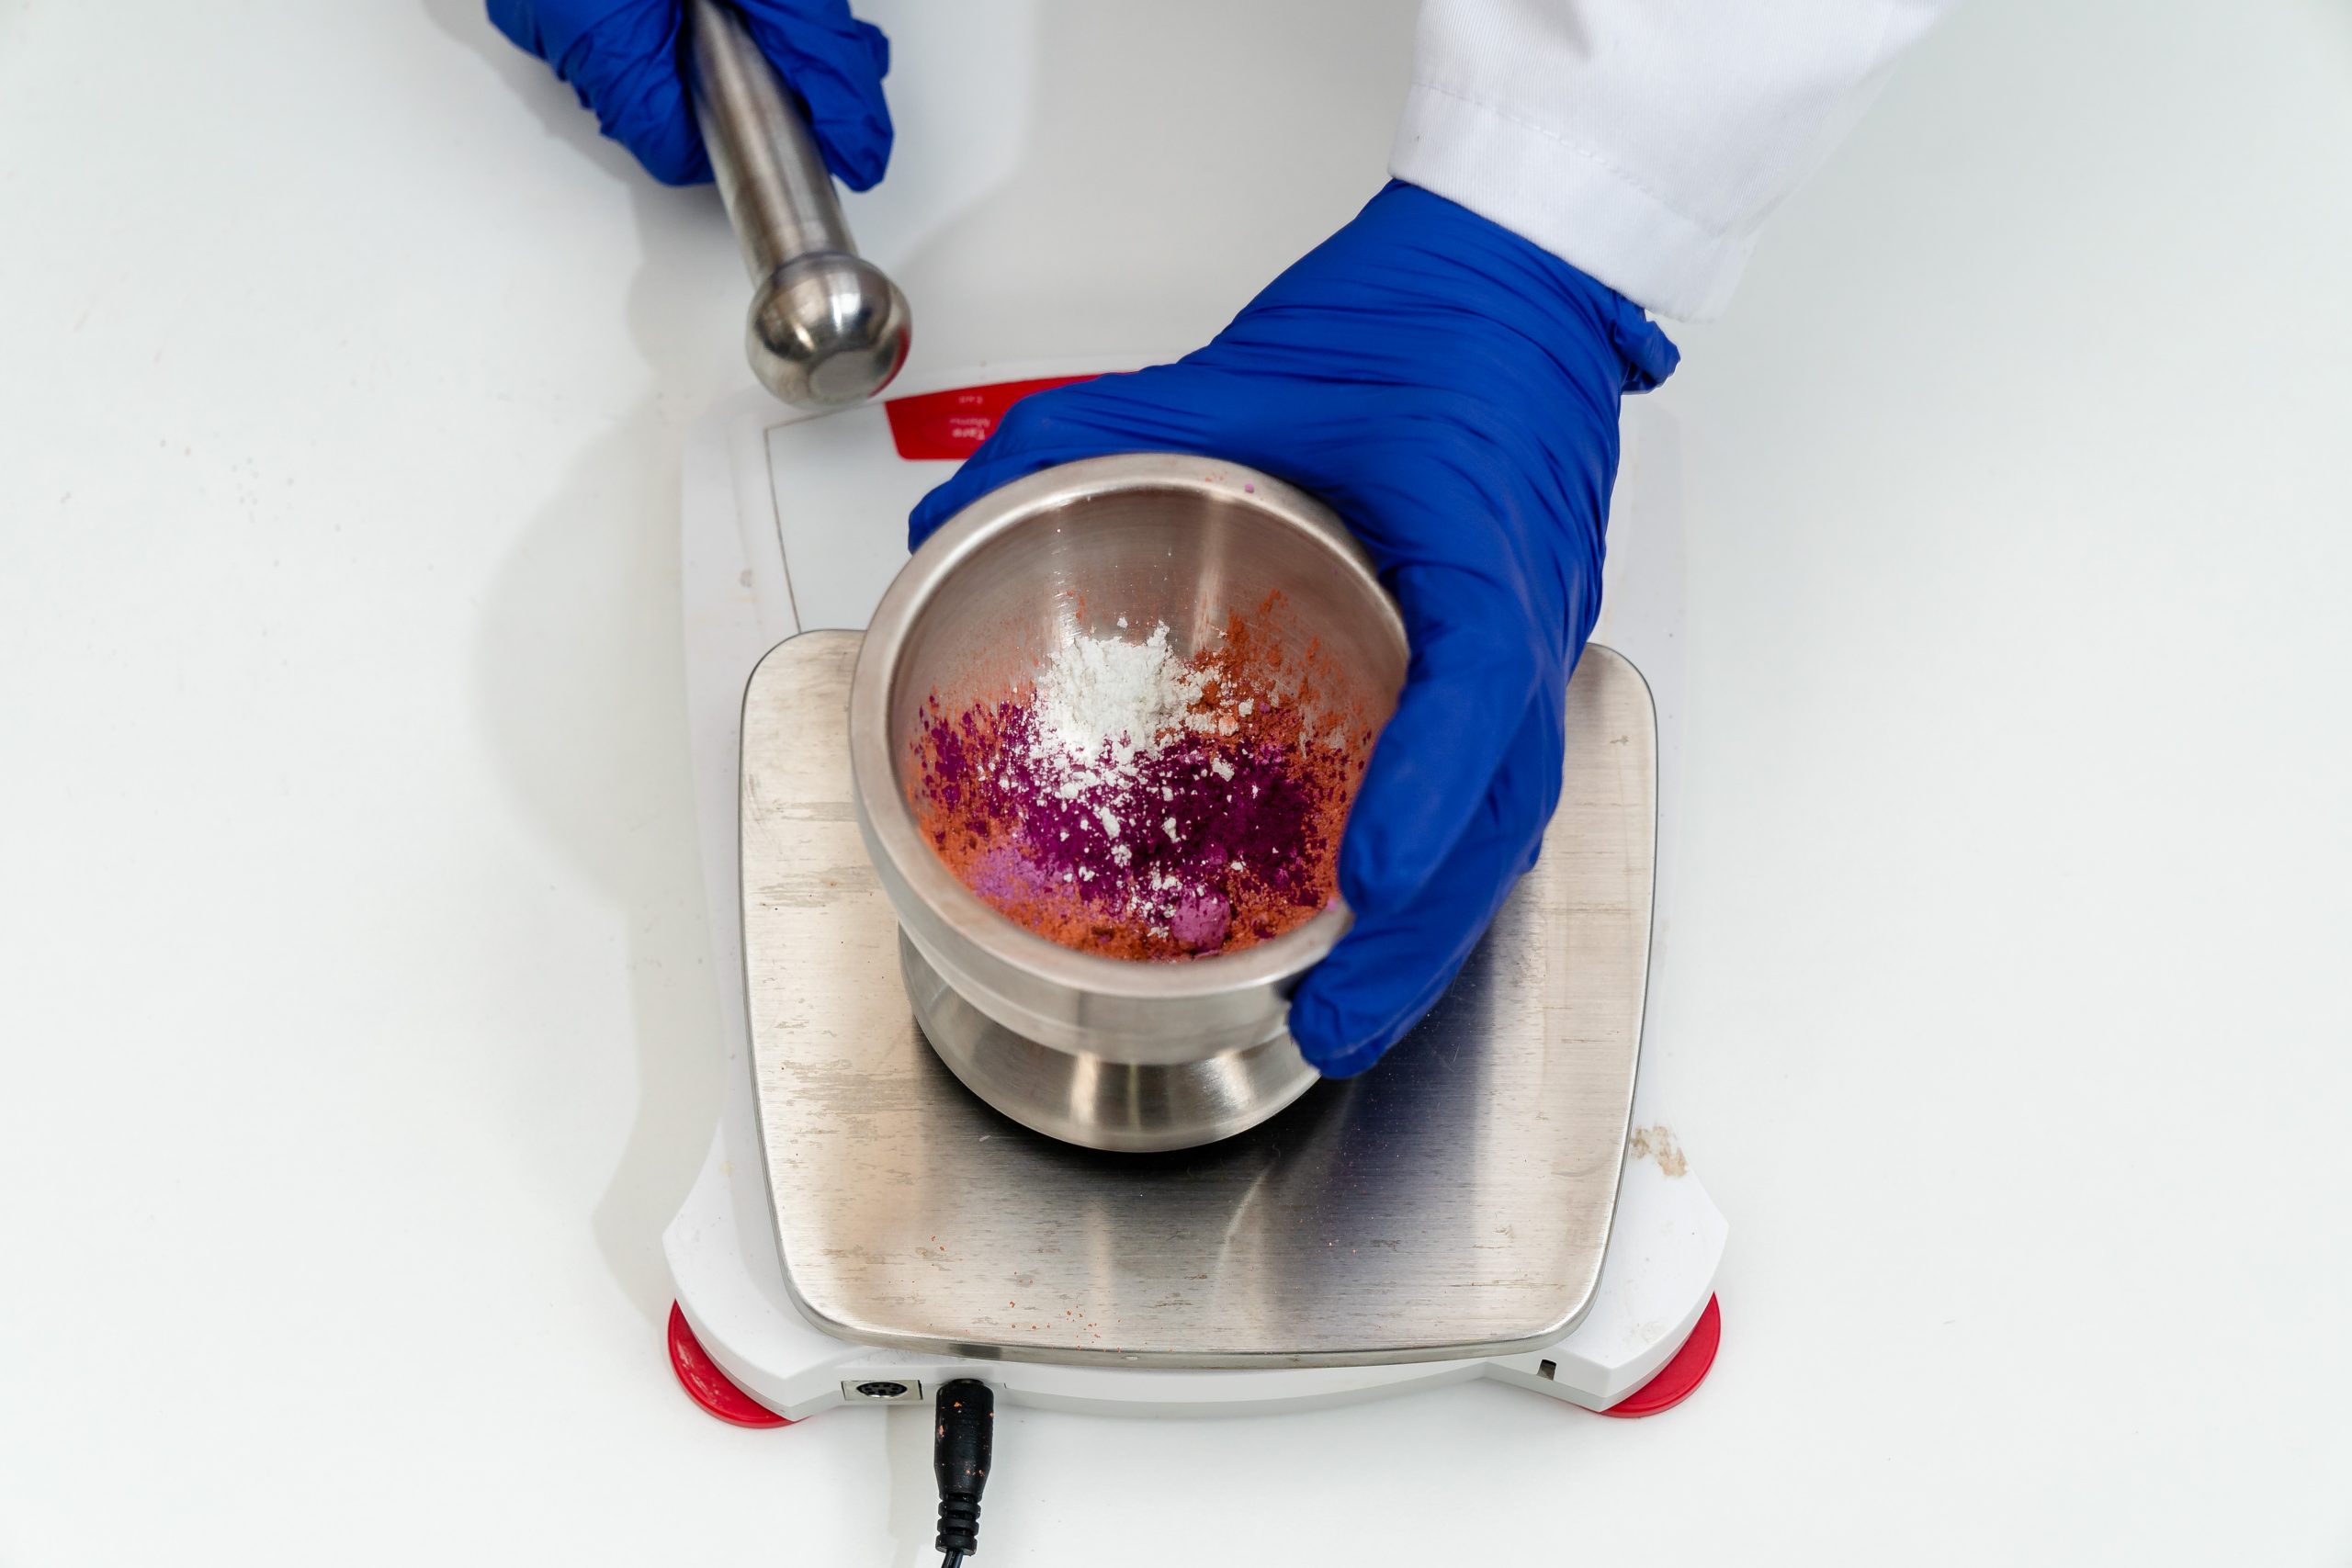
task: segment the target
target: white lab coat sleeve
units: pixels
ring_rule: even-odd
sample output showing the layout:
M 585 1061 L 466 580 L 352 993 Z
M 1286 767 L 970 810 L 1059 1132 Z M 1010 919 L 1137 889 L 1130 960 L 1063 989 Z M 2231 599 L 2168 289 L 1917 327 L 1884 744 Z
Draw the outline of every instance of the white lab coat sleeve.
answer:
M 1765 219 L 1854 124 L 1899 53 L 1928 28 L 1951 0 L 1423 0 L 1412 85 L 1392 157 L 1392 174 L 1455 201 L 1532 241 L 1655 312 L 1695 321 L 1718 315 L 1729 299 Z

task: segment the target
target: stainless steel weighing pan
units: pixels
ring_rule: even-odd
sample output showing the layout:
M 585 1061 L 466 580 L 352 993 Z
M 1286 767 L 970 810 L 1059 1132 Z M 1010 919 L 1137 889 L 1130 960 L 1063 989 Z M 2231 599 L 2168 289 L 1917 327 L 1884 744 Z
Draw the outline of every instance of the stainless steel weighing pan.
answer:
M 757 669 L 745 697 L 741 802 L 741 890 L 751 1050 L 768 1186 L 786 1287 L 803 1316 L 844 1339 L 938 1353 L 1031 1361 L 1243 1368 L 1442 1359 L 1538 1348 L 1572 1328 L 1592 1303 L 1615 1207 L 1639 1053 L 1650 932 L 1657 780 L 1656 727 L 1646 687 L 1630 663 L 1602 646 L 1589 648 L 1569 689 L 1564 793 L 1540 858 L 1439 1008 L 1373 1071 L 1346 1082 L 1322 1082 L 1264 1125 L 1202 1149 L 1147 1156 L 1093 1153 L 1037 1134 L 993 1111 L 952 1077 L 920 1034 L 899 973 L 899 924 L 858 837 L 844 718 L 859 634 L 814 631 L 779 645 Z

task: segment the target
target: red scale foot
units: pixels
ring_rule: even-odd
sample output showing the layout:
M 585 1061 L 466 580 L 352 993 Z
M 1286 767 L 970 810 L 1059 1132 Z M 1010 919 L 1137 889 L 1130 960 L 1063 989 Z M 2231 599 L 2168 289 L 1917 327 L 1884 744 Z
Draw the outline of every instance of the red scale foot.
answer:
M 1721 1321 L 1718 1300 L 1712 1296 L 1690 1336 L 1670 1359 L 1646 1383 L 1600 1415 L 1620 1418 L 1634 1418 L 1658 1414 L 1682 1402 L 1702 1384 L 1714 1362 L 1720 1343 Z
M 763 1406 L 734 1382 L 713 1362 L 694 1335 L 680 1307 L 673 1303 L 668 1324 L 668 1349 L 672 1366 L 685 1393 L 707 1413 L 731 1424 L 754 1429 L 788 1426 L 792 1422 Z

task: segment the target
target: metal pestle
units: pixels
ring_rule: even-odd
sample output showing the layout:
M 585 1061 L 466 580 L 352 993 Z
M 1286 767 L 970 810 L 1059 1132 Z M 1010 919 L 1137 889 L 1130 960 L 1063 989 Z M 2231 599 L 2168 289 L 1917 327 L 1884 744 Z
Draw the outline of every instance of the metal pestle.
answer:
M 718 0 L 688 0 L 690 78 L 695 112 L 754 289 L 746 328 L 747 355 L 757 379 L 778 399 L 799 408 L 830 409 L 859 402 L 888 384 L 907 358 L 910 332 L 910 310 L 902 293 L 880 270 L 857 255 L 833 186 L 804 116 L 732 8 Z

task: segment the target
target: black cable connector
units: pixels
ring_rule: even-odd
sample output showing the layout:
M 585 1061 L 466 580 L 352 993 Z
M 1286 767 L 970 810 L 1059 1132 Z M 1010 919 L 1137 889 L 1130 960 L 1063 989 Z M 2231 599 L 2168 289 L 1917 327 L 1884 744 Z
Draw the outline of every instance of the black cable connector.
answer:
M 977 1552 L 979 1506 L 990 1462 L 992 1444 L 993 1396 L 986 1383 L 963 1378 L 942 1384 L 935 1394 L 934 1470 L 940 1497 L 935 1548 L 944 1553 L 942 1568 L 959 1568 L 966 1558 Z

